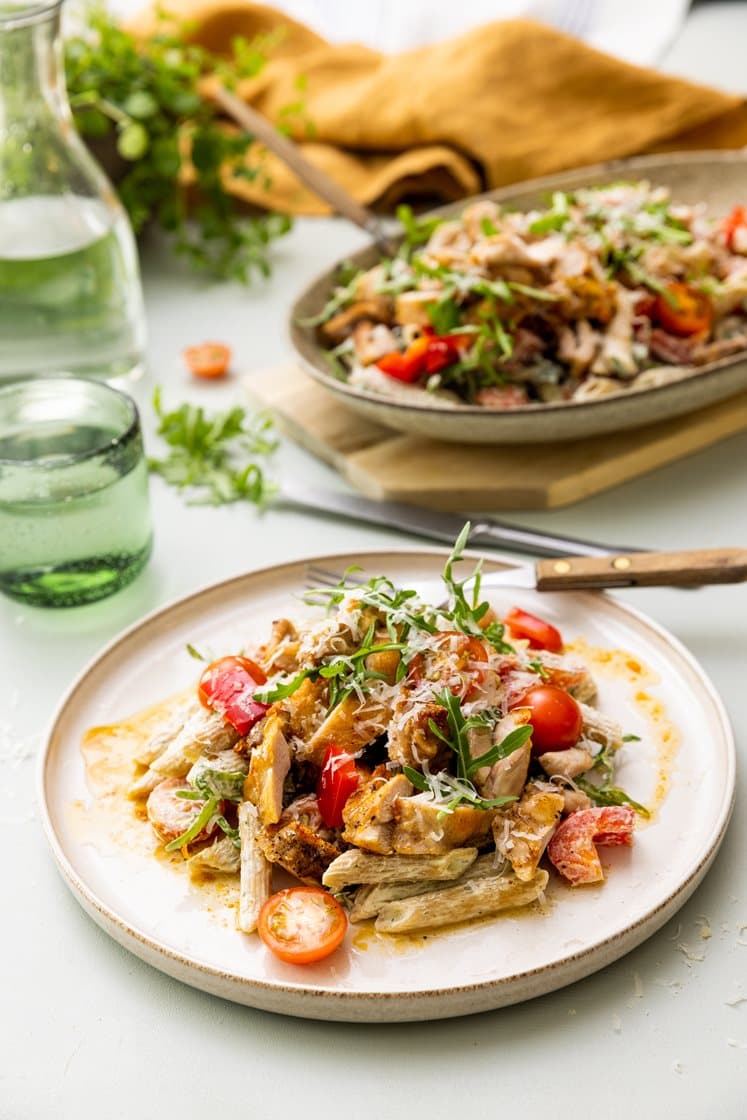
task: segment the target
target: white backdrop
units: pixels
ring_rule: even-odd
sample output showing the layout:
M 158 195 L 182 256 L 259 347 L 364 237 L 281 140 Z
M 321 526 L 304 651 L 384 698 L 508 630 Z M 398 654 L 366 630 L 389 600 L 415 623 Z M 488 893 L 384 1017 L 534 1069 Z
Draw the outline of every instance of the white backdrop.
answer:
M 689 0 L 462 0 L 461 4 L 448 0 L 299 0 L 277 0 L 276 6 L 308 25 L 333 42 L 357 41 L 388 52 L 394 52 L 440 40 L 494 19 L 530 15 L 568 31 L 599 49 L 641 65 L 653 65 L 658 61 L 679 30 L 689 6 Z M 124 15 L 132 14 L 143 7 L 143 0 L 111 0 L 112 9 Z M 173 0 L 165 5 L 169 10 L 178 11 L 180 0 Z

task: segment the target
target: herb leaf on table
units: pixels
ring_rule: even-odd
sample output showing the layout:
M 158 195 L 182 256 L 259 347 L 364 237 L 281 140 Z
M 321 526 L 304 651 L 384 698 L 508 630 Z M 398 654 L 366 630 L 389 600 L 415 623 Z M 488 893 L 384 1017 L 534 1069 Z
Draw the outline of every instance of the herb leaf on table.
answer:
M 265 477 L 264 465 L 277 446 L 271 419 L 238 406 L 209 415 L 202 407 L 186 403 L 169 412 L 163 408 L 160 387 L 154 391 L 153 406 L 160 423 L 157 432 L 169 446 L 169 453 L 163 458 L 148 457 L 148 468 L 179 490 L 189 489 L 195 493 L 189 504 L 222 505 L 244 500 L 262 507 L 275 492 L 276 486 Z

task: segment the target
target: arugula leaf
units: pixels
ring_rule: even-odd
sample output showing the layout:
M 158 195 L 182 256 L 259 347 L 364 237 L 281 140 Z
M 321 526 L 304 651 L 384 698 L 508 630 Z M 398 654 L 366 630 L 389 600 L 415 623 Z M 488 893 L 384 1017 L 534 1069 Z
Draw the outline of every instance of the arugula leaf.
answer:
M 275 491 L 276 487 L 265 479 L 261 463 L 246 457 L 257 457 L 263 461 L 276 449 L 277 442 L 272 433 L 272 422 L 268 417 L 249 413 L 239 406 L 210 415 L 201 407 L 185 403 L 171 412 L 164 411 L 160 387 L 154 391 L 153 404 L 159 423 L 157 431 L 171 449 L 167 456 L 160 459 L 148 457 L 148 467 L 176 489 L 189 489 L 198 493 L 192 504 L 220 505 L 245 500 L 262 507 Z
M 464 549 L 467 543 L 472 524 L 467 521 L 458 537 L 444 567 L 443 580 L 449 596 L 449 612 L 441 611 L 461 632 L 488 641 L 498 653 L 514 653 L 514 647 L 504 641 L 505 628 L 500 621 L 492 621 L 486 626 L 479 625 L 491 607 L 489 603 L 480 599 L 482 561 L 478 561 L 473 571 L 461 580 L 457 580 L 454 574 L 454 566 L 464 558 Z M 468 599 L 465 587 L 469 582 L 473 583 L 471 599 Z
M 417 217 L 410 206 L 404 204 L 397 207 L 395 216 L 403 228 L 404 236 L 400 252 L 405 258 L 409 257 L 413 249 L 429 240 L 432 234 L 446 219 L 435 216 Z
M 459 306 L 450 294 L 436 303 L 428 305 L 426 309 L 436 335 L 446 335 L 460 325 L 461 313 Z
M 186 649 L 189 654 L 192 658 L 202 662 L 204 662 L 208 659 L 200 653 L 191 643 L 186 643 Z
M 628 805 L 640 815 L 647 818 L 651 815 L 647 808 L 634 800 L 621 788 L 605 783 L 598 785 L 586 779 L 580 777 L 575 779 L 576 786 L 590 798 L 596 805 L 607 806 Z

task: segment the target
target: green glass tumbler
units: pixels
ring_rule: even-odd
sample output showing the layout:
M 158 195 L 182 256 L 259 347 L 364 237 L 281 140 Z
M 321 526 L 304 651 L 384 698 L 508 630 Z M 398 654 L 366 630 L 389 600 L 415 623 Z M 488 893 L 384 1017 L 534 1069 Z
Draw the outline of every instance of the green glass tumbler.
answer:
M 104 598 L 130 583 L 143 568 L 150 554 L 152 539 L 147 469 L 137 408 L 129 396 L 101 383 L 79 378 L 55 377 L 28 379 L 0 388 L 0 591 L 13 598 L 33 605 L 57 607 L 74 606 Z

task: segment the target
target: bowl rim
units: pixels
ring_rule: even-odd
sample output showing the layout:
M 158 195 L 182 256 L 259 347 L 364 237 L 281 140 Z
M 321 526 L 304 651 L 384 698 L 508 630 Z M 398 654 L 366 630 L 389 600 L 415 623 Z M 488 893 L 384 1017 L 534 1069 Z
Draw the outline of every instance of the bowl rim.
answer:
M 481 420 L 485 425 L 498 418 L 504 423 L 511 423 L 510 418 L 527 419 L 533 416 L 560 416 L 604 411 L 625 401 L 657 398 L 696 379 L 700 383 L 712 381 L 722 371 L 746 361 L 747 350 L 705 364 L 660 385 L 641 389 L 624 389 L 587 400 L 546 403 L 534 402 L 511 409 L 489 409 L 482 406 L 466 404 L 433 405 L 426 402 L 407 401 L 362 389 L 334 376 L 322 367 L 321 349 L 311 335 L 312 328 L 302 326 L 299 321 L 300 307 L 319 284 L 331 281 L 335 272 L 344 261 L 353 261 L 377 253 L 376 246 L 372 243 L 327 267 L 308 284 L 292 304 L 287 322 L 288 334 L 297 359 L 312 378 L 330 391 L 377 407 L 420 416 L 450 416 Z M 743 164 L 747 176 L 747 148 L 742 149 L 681 151 L 621 158 L 578 167 L 540 177 L 509 184 L 457 200 L 425 211 L 423 216 L 447 216 L 457 213 L 466 206 L 482 200 L 500 200 L 519 194 L 556 188 L 581 176 L 595 177 L 627 171 L 643 171 L 647 168 L 699 164 Z M 319 365 L 307 354 L 302 343 L 316 345 L 320 355 Z

